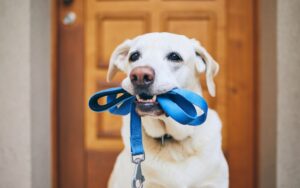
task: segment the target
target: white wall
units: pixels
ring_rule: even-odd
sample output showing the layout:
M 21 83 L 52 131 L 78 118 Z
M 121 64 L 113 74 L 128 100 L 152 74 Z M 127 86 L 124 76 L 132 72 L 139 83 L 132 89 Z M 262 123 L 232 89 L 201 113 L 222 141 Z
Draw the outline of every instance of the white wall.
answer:
M 300 105 L 300 29 L 300 0 L 278 0 L 277 17 L 278 22 L 277 27 L 277 35 L 278 41 L 277 45 L 278 63 L 277 67 L 278 81 L 277 88 L 278 94 L 277 101 L 278 113 L 277 120 L 278 124 L 277 133 L 277 187 L 292 188 L 300 187 L 300 113 L 299 109 Z
M 0 0 L 0 22 L 1 26 L 0 31 L 0 96 L 0 168 L 0 187 L 18 188 L 20 187 L 27 188 L 31 187 L 31 139 L 30 92 L 30 0 L 24 0 L 14 1 L 6 0 Z
M 51 5 L 50 0 L 31 0 L 30 19 L 31 23 L 30 42 L 31 48 L 30 46 L 31 78 L 31 132 L 31 142 L 32 176 L 32 188 L 51 188 L 51 146 L 50 141 L 51 135 L 50 118 L 51 94 L 50 90 L 51 84 L 51 68 L 50 64 L 51 54 L 50 56 L 51 48 L 51 42 L 50 38 L 51 34 L 50 22 L 51 18 L 50 9 Z
M 300 40 L 299 36 L 300 32 L 300 0 L 261 0 L 260 3 L 260 81 L 260 103 L 259 156 L 259 163 L 260 167 L 259 172 L 259 188 L 293 188 L 300 187 L 300 144 L 299 146 L 300 136 L 299 110 L 300 104 Z
M 1 0 L 0 3 L 0 188 L 51 188 L 50 163 L 50 82 L 50 0 Z

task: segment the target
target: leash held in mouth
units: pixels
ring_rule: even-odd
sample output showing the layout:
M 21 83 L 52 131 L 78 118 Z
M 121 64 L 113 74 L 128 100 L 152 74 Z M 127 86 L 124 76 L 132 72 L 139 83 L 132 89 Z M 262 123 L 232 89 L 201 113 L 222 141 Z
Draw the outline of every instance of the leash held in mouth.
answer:
M 132 162 L 136 164 L 135 174 L 132 183 L 133 188 L 141 188 L 145 179 L 142 174 L 141 167 L 141 163 L 144 159 L 145 155 L 142 140 L 142 136 L 141 117 L 137 113 L 135 109 L 136 107 L 135 101 L 137 100 L 135 96 L 133 96 L 120 87 L 116 88 L 112 88 L 101 91 L 96 93 L 90 98 L 89 102 L 89 106 L 93 111 L 98 112 L 102 112 L 108 110 L 110 113 L 118 115 L 126 115 L 130 113 L 130 142 L 131 146 Z M 183 89 L 175 88 L 170 91 L 166 93 L 157 95 L 157 100 L 165 114 L 173 119 L 179 123 L 185 125 L 196 126 L 200 125 L 205 122 L 207 114 L 208 107 L 206 101 L 199 95 L 190 91 Z M 105 104 L 99 104 L 99 99 L 104 98 L 102 97 L 106 97 L 107 103 Z M 195 106 L 201 109 L 203 113 L 198 116 Z M 143 156 L 142 158 L 139 156 Z

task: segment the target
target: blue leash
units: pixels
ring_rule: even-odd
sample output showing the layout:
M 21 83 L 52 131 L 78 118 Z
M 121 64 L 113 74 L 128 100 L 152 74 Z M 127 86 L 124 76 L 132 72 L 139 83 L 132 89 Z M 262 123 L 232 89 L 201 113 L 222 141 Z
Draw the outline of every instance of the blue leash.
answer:
M 135 103 L 136 97 L 131 95 L 122 88 L 118 87 L 119 88 L 112 88 L 97 92 L 90 98 L 89 102 L 89 106 L 93 111 L 98 112 L 109 110 L 110 113 L 118 115 L 126 115 L 130 113 L 130 137 L 131 151 L 134 163 L 138 164 L 135 174 L 136 173 L 134 181 L 137 180 L 144 181 L 144 177 L 142 176 L 141 171 L 140 162 L 144 160 L 144 150 L 142 140 L 142 134 L 141 117 L 136 113 L 135 108 Z M 181 124 L 186 125 L 196 126 L 200 125 L 205 122 L 207 114 L 208 107 L 206 101 L 199 95 L 188 90 L 176 88 L 166 93 L 157 96 L 157 100 L 166 115 L 170 117 Z M 98 100 L 103 97 L 106 97 L 107 103 L 102 105 L 98 104 Z M 199 107 L 203 112 L 201 115 L 198 115 L 195 106 Z M 133 158 L 136 156 L 142 156 L 142 158 L 138 158 L 138 162 Z M 132 187 L 140 187 L 134 185 Z M 138 175 L 140 176 L 138 179 Z
M 104 90 L 96 93 L 90 98 L 89 102 L 89 106 L 92 110 L 96 112 L 100 112 L 108 110 L 113 114 L 120 115 L 126 115 L 130 113 L 131 117 L 130 122 L 130 130 L 131 135 L 130 139 L 131 143 L 131 149 L 132 155 L 137 155 L 144 154 L 144 151 L 142 141 L 142 135 L 141 120 L 140 116 L 136 113 L 134 100 L 136 100 L 135 96 L 131 95 L 122 88 L 112 88 L 110 89 Z M 188 90 L 180 89 L 176 88 L 166 93 L 157 96 L 157 100 L 165 113 L 176 121 L 184 125 L 188 125 L 195 126 L 202 124 L 206 120 L 207 110 L 208 109 L 207 104 L 204 99 L 200 96 Z M 101 105 L 98 102 L 98 100 L 103 97 L 107 97 L 107 104 Z M 204 113 L 198 116 L 194 105 L 198 106 Z M 118 93 L 122 95 L 117 98 Z

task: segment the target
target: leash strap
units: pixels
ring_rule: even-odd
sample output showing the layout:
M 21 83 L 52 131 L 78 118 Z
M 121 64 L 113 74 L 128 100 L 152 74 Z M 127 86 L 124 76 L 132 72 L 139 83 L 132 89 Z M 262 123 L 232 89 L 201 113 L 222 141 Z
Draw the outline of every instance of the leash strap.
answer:
M 135 110 L 135 105 L 134 101 L 136 98 L 128 93 L 122 88 L 109 88 L 111 89 L 104 90 L 96 93 L 90 98 L 89 102 L 89 106 L 93 111 L 100 112 L 104 111 L 109 110 L 110 113 L 117 115 L 126 115 L 130 113 L 130 136 L 131 152 L 133 156 L 138 155 L 144 154 L 144 151 L 142 141 L 142 136 L 141 119 Z M 102 105 L 100 105 L 98 101 L 103 97 L 106 97 L 107 103 Z M 121 94 L 121 96 L 117 96 Z
M 136 100 L 135 96 L 131 95 L 122 88 L 118 87 L 119 88 L 112 88 L 101 91 L 96 93 L 90 98 L 89 102 L 89 106 L 92 110 L 96 112 L 100 112 L 108 110 L 113 114 L 120 115 L 126 115 L 130 113 L 130 136 L 131 152 L 133 156 L 138 155 L 144 154 L 142 139 L 141 117 L 136 113 L 135 109 L 135 105 L 134 101 Z M 200 125 L 205 122 L 207 114 L 208 107 L 206 101 L 199 95 L 188 90 L 176 88 L 168 92 L 157 96 L 157 100 L 165 113 L 173 119 L 178 122 L 184 125 L 196 126 Z M 104 97 L 106 97 L 107 103 L 105 104 L 99 104 L 98 100 Z M 195 106 L 196 106 L 204 112 L 200 115 L 198 115 Z

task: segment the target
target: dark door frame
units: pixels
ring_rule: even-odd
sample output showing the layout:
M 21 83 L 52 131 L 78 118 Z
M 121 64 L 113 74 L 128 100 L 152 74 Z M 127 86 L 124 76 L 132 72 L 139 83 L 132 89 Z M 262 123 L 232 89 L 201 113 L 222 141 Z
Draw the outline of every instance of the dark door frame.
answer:
M 58 1 L 53 1 L 52 8 L 53 6 L 52 17 L 54 21 L 52 25 L 53 29 L 53 52 L 54 58 L 52 74 L 53 98 L 52 113 L 53 127 L 53 169 L 53 188 L 83 188 L 86 186 L 85 179 L 85 171 L 86 166 L 85 162 L 84 139 L 83 135 L 84 131 L 83 123 L 84 119 L 84 108 L 83 104 L 84 96 L 83 91 L 84 45 L 84 31 L 83 22 L 84 0 L 74 0 L 70 5 L 65 5 L 63 0 Z M 76 20 L 74 24 L 70 25 L 64 25 L 62 21 L 65 15 L 72 10 L 76 15 Z

